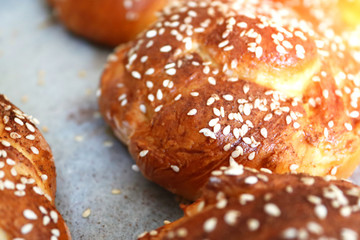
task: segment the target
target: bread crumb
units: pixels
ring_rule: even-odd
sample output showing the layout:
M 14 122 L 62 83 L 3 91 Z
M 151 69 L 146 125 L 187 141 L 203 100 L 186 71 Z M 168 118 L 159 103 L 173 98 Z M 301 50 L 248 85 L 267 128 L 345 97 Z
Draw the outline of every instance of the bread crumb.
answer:
M 49 132 L 49 130 L 47 126 L 43 126 L 42 129 L 43 132 L 45 133 Z
M 91 210 L 92 209 L 88 208 L 82 213 L 82 217 L 84 218 L 88 218 L 91 214 Z
M 28 101 L 28 97 L 29 96 L 25 95 L 21 97 L 21 101 L 24 103 L 27 103 Z
M 104 141 L 103 145 L 106 147 L 110 147 L 109 148 L 113 146 L 114 145 L 112 141 Z
M 78 73 L 78 77 L 81 78 L 87 77 L 86 76 L 87 74 L 85 70 L 80 70 Z
M 75 141 L 80 142 L 82 142 L 84 139 L 84 137 L 80 135 L 74 137 Z
M 118 195 L 121 194 L 121 190 L 119 189 L 112 189 L 111 193 L 114 195 Z
M 41 70 L 38 72 L 38 78 L 37 85 L 41 86 L 45 85 L 45 81 L 44 79 L 45 75 L 45 71 Z

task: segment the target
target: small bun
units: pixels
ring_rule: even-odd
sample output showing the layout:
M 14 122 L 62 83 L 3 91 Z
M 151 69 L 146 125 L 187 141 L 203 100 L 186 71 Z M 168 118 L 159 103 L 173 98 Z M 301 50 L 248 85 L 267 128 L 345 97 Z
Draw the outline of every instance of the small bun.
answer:
M 322 176 L 330 174 L 339 177 L 349 177 L 360 161 L 359 115 L 360 77 L 360 45 L 357 37 L 360 31 L 343 21 L 337 4 L 332 1 L 281 1 L 230 0 L 216 1 L 204 0 L 200 1 L 173 1 L 164 9 L 157 22 L 135 40 L 118 48 L 111 56 L 102 77 L 99 101 L 101 112 L 118 137 L 125 143 L 143 174 L 149 179 L 175 193 L 191 199 L 196 199 L 200 189 L 207 181 L 211 171 L 227 165 L 231 159 L 246 166 L 258 169 L 265 167 L 277 173 L 299 172 Z
M 156 12 L 161 9 L 168 0 L 80 0 L 48 0 L 54 8 L 59 18 L 69 30 L 94 42 L 111 46 L 115 46 L 121 43 L 134 39 L 136 35 L 156 20 Z
M 235 164 L 229 168 L 223 168 L 214 172 L 204 190 L 201 198 L 193 204 L 185 208 L 185 216 L 180 219 L 161 228 L 143 234 L 138 238 L 142 240 L 179 239 L 185 239 L 189 240 L 196 239 L 247 239 L 251 240 L 288 239 L 328 239 L 355 240 L 360 238 L 360 208 L 359 204 L 360 198 L 360 187 L 345 181 L 334 180 L 334 177 L 313 177 L 303 174 L 290 174 L 286 175 L 272 174 L 268 170 L 258 171 Z
M 59 239 L 64 240 L 71 239 L 68 229 L 64 221 L 58 212 L 55 207 L 56 177 L 55 168 L 51 151 L 47 143 L 40 132 L 35 125 L 36 120 L 22 112 L 8 101 L 3 95 L 0 95 L 0 214 L 0 238 L 5 240 L 10 239 Z

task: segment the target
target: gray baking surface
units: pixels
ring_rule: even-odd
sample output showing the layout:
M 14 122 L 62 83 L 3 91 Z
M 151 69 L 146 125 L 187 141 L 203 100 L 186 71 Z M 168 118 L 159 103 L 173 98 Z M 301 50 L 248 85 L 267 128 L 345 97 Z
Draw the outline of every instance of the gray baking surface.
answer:
M 182 215 L 174 196 L 152 183 L 144 179 L 141 174 L 131 169 L 133 162 L 125 147 L 117 141 L 98 114 L 95 93 L 101 72 L 107 56 L 112 50 L 91 44 L 70 34 L 58 23 L 52 20 L 50 11 L 41 0 L 0 0 L 0 93 L 4 93 L 24 111 L 37 117 L 41 122 L 40 128 L 46 127 L 50 130 L 44 134 L 53 150 L 58 173 L 57 184 L 57 206 L 67 222 L 74 240 L 81 239 L 135 239 L 138 234 L 162 225 L 163 220 L 174 220 Z M 87 208 L 91 208 L 91 216 L 83 219 L 82 214 Z M 120 189 L 122 194 L 116 195 L 111 194 L 112 189 Z M 356 176 L 360 175 L 358 170 Z

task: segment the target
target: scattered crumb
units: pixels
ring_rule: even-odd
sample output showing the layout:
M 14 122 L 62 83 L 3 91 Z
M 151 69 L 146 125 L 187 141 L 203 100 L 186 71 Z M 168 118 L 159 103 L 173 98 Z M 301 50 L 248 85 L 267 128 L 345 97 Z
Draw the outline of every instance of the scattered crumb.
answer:
M 38 72 L 38 79 L 37 83 L 40 87 L 41 86 L 45 85 L 45 81 L 44 79 L 45 75 L 45 71 L 41 70 Z
M 55 21 L 53 17 L 50 17 L 41 22 L 38 26 L 39 29 L 45 29 L 49 27 L 55 23 Z
M 29 96 L 25 95 L 21 97 L 21 101 L 24 103 L 27 103 L 28 101 L 28 97 Z
M 113 146 L 115 144 L 111 141 L 104 141 L 103 145 L 106 147 L 110 147 L 109 148 Z
M 82 213 L 82 217 L 84 218 L 88 218 L 91 214 L 91 210 L 92 209 L 88 208 Z
M 42 129 L 43 132 L 45 133 L 49 132 L 49 130 L 47 126 L 43 126 Z
M 132 165 L 132 170 L 136 172 L 139 172 L 140 171 L 138 166 L 135 164 Z
M 94 112 L 93 116 L 96 120 L 97 119 L 101 118 L 101 116 L 100 112 L 96 111 L 97 112 Z M 359 132 L 360 132 L 360 131 L 359 130 Z
M 86 77 L 87 74 L 85 70 L 80 70 L 78 73 L 78 77 L 82 78 Z
M 168 220 L 165 220 L 163 221 L 164 225 L 169 224 L 172 222 Z
M 93 92 L 95 92 L 91 89 L 89 88 L 85 90 L 86 97 L 87 96 L 93 96 Z
M 111 193 L 114 195 L 118 195 L 121 194 L 121 190 L 119 189 L 112 189 Z
M 82 142 L 84 139 L 84 137 L 80 135 L 74 137 L 75 141 L 80 142 Z

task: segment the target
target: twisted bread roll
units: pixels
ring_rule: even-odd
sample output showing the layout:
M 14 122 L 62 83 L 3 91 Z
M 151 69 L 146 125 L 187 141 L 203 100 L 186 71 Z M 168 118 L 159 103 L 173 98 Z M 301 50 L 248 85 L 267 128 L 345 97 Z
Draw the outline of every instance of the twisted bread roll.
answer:
M 21 239 L 49 239 L 53 240 L 60 239 L 62 240 L 71 239 L 67 226 L 61 216 L 56 209 L 54 203 L 56 187 L 56 177 L 55 168 L 51 151 L 45 140 L 41 134 L 36 128 L 33 120 L 30 116 L 26 115 L 13 105 L 2 95 L 0 95 L 0 240 Z
M 115 46 L 122 42 L 128 41 L 135 38 L 136 35 L 156 20 L 155 13 L 163 7 L 168 0 L 75 0 L 51 0 L 50 2 L 57 12 L 60 19 L 69 30 L 92 41 L 111 46 Z
M 143 234 L 138 238 L 143 240 L 148 239 L 156 240 L 165 239 L 246 239 L 266 240 L 277 239 L 329 239 L 354 240 L 359 239 L 360 233 L 360 188 L 351 183 L 330 178 L 312 177 L 302 174 L 281 175 L 268 173 L 265 169 L 259 172 L 238 165 L 214 172 L 204 190 L 203 195 L 197 202 L 185 208 L 185 217 L 156 230 Z
M 258 169 L 265 167 L 277 173 L 300 172 L 316 175 L 331 174 L 340 177 L 348 177 L 359 163 L 360 157 L 359 118 L 360 76 L 360 46 L 358 41 L 353 41 L 360 35 L 355 26 L 340 20 L 341 12 L 334 1 L 283 1 L 229 0 L 217 1 L 204 0 L 200 1 L 175 1 L 164 9 L 158 21 L 134 41 L 119 47 L 111 57 L 102 77 L 99 103 L 102 114 L 115 133 L 129 148 L 131 154 L 145 177 L 175 193 L 191 199 L 196 197 L 212 171 L 228 164 L 231 159 L 246 166 Z

